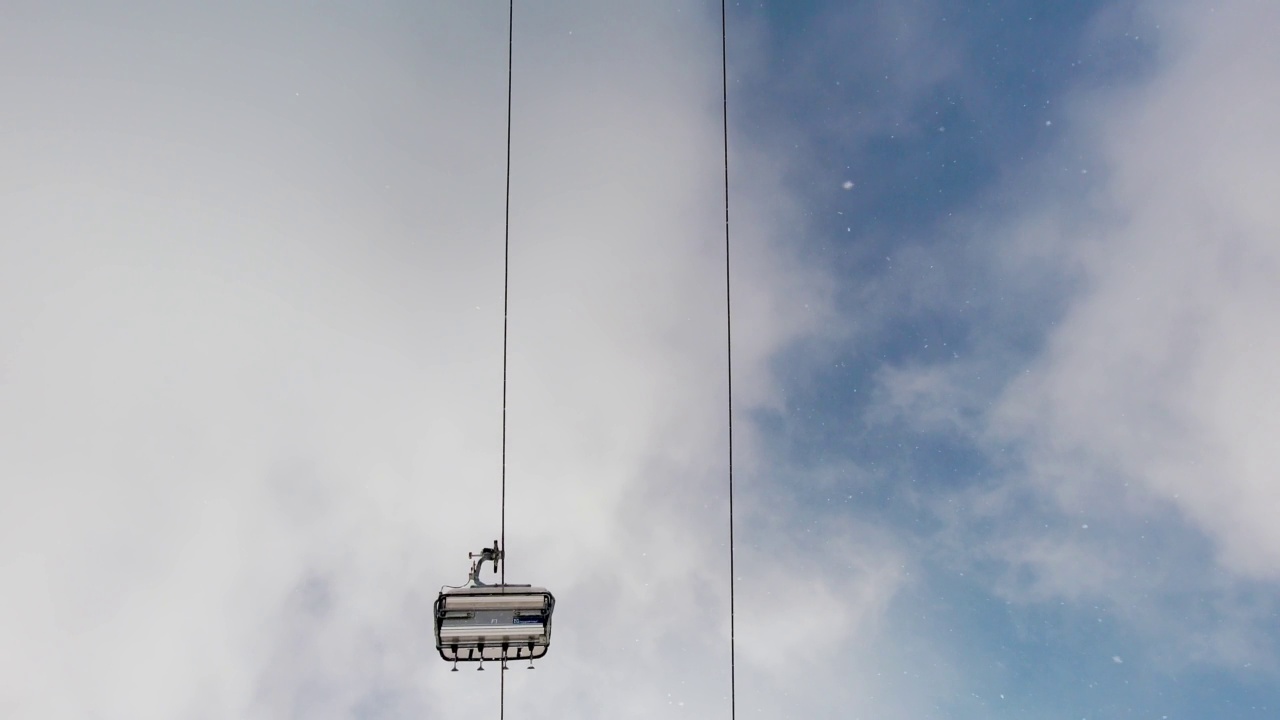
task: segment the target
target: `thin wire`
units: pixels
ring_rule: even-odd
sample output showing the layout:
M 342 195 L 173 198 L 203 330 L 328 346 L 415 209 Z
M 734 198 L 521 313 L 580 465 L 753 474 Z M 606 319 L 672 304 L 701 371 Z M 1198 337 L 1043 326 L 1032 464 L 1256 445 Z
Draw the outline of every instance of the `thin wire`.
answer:
M 500 583 L 505 588 L 506 551 L 505 536 L 505 511 L 507 455 L 507 415 L 509 274 L 511 172 L 513 36 L 514 0 L 509 0 L 508 35 L 508 67 L 506 149 L 506 166 L 504 244 L 503 331 L 502 438 L 501 498 Z M 505 717 L 505 680 L 506 664 L 504 659 L 500 668 L 500 720 Z
M 512 64 L 513 30 L 514 0 L 509 0 L 508 72 L 507 103 L 506 172 L 504 236 L 503 336 L 502 446 L 501 492 L 501 539 L 499 547 L 502 555 L 500 565 L 500 583 L 505 586 L 506 551 L 505 538 L 505 514 L 507 451 L 508 342 L 509 272 L 511 172 Z
M 726 330 L 726 370 L 728 397 L 728 473 L 730 618 L 731 719 L 736 718 L 736 578 L 735 574 L 733 440 L 732 341 L 730 250 L 729 175 L 727 57 L 727 25 L 726 0 L 721 0 L 722 60 L 722 102 L 724 169 L 725 232 Z

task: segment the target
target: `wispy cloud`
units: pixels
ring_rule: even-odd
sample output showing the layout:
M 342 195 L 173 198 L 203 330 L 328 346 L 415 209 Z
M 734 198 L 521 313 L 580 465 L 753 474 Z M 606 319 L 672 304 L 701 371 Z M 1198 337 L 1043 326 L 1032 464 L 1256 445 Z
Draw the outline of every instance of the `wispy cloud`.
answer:
M 1280 57 L 1254 33 L 1276 21 L 1274 10 L 1257 4 L 1241 3 L 1217 8 L 1151 9 L 1166 38 L 1165 67 L 1150 85 L 1121 100 L 1106 100 L 1088 111 L 1100 139 L 1110 175 L 1101 189 L 1116 216 L 1105 234 L 1077 243 L 1088 287 L 1074 302 L 1032 372 L 1011 388 L 1004 404 L 1009 419 L 1036 444 L 1040 464 L 1076 454 L 1064 470 L 1080 471 L 1072 486 L 1098 474 L 1103 478 L 1080 502 L 1091 505 L 1117 493 L 1117 483 L 1130 481 L 1171 502 L 1215 541 L 1226 566 L 1254 577 L 1276 577 L 1280 539 L 1270 518 L 1280 498 L 1270 480 L 1275 451 L 1266 438 L 1279 421 L 1264 390 L 1277 380 L 1271 360 L 1278 328 L 1270 310 L 1278 296 L 1276 231 L 1280 223 L 1268 193 L 1280 185 L 1266 118 L 1280 103 L 1266 79 L 1280 64 Z
M 1199 4 L 1148 4 L 1099 15 L 1094 33 L 1150 43 L 1156 51 L 1144 77 L 1102 87 L 1078 86 L 1057 103 L 1055 122 L 1068 128 L 1023 180 L 1004 185 L 985 210 L 972 208 L 948 230 L 971 233 L 961 262 L 988 268 L 972 298 L 979 306 L 1013 305 L 1012 323 L 1002 328 L 992 313 L 951 314 L 984 342 L 942 362 L 909 359 L 880 370 L 875 420 L 901 423 L 919 433 L 969 434 L 985 454 L 984 478 L 959 495 L 942 493 L 941 515 L 965 528 L 951 541 L 978 544 L 960 555 L 1010 562 L 997 591 L 1024 602 L 1108 603 L 1153 636 L 1177 642 L 1181 655 L 1215 663 L 1265 665 L 1274 654 L 1273 637 L 1250 633 L 1270 611 L 1259 610 L 1255 595 L 1277 578 L 1275 452 L 1269 439 L 1279 422 L 1268 391 L 1278 380 L 1271 357 L 1276 352 L 1280 218 L 1269 199 L 1278 186 L 1276 148 L 1266 120 L 1280 109 L 1272 82 L 1280 57 L 1260 34 L 1277 23 L 1276 11 L 1259 3 Z M 923 308 L 940 307 L 955 300 L 954 283 L 924 297 Z

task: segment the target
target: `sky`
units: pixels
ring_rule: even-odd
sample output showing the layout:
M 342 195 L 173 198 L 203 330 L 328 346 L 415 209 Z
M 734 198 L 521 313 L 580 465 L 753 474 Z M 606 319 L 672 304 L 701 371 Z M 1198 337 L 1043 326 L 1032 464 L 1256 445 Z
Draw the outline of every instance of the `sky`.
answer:
M 513 48 L 505 513 L 502 506 L 504 229 L 507 146 L 507 5 L 493 2 L 62 4 L 16 1 L 0 26 L 0 513 L 0 716 L 19 718 L 397 718 L 498 716 L 499 671 L 452 673 L 433 648 L 431 604 L 505 528 L 508 581 L 547 586 L 558 598 L 551 649 L 535 670 L 506 672 L 507 718 L 730 718 L 730 689 L 741 717 L 890 720 L 1274 718 L 1280 709 L 1280 445 L 1280 370 L 1280 208 L 1278 4 L 1262 0 L 992 0 L 868 0 L 729 3 L 728 53 L 735 583 L 730 597 L 726 293 L 719 5 L 697 1 L 516 3 Z

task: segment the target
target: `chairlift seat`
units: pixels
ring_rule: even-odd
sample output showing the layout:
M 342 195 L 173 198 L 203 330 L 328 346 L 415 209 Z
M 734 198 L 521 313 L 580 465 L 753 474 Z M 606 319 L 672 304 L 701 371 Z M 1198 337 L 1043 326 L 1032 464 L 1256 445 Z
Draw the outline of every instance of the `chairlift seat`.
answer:
M 435 604 L 435 624 L 436 646 L 443 660 L 453 662 L 474 662 L 510 660 L 531 660 L 543 657 L 549 648 L 554 598 L 550 592 L 542 587 L 509 584 L 505 585 L 485 585 L 444 590 L 439 595 Z

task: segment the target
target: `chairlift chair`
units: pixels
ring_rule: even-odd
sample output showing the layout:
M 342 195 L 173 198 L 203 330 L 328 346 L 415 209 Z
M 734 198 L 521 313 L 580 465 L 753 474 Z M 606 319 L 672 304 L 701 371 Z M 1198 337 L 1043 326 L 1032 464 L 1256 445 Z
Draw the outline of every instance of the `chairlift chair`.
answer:
M 456 672 L 458 662 L 478 662 L 482 671 L 484 661 L 499 661 L 506 670 L 506 660 L 528 660 L 531 670 L 533 660 L 543 657 L 549 649 L 552 615 L 555 602 L 553 595 L 547 589 L 524 584 L 485 584 L 478 577 L 484 561 L 490 561 L 495 572 L 504 555 L 495 540 L 493 548 L 486 548 L 479 554 L 468 554 L 473 561 L 467 586 L 442 588 L 434 606 L 436 646 L 442 658 L 453 663 Z

